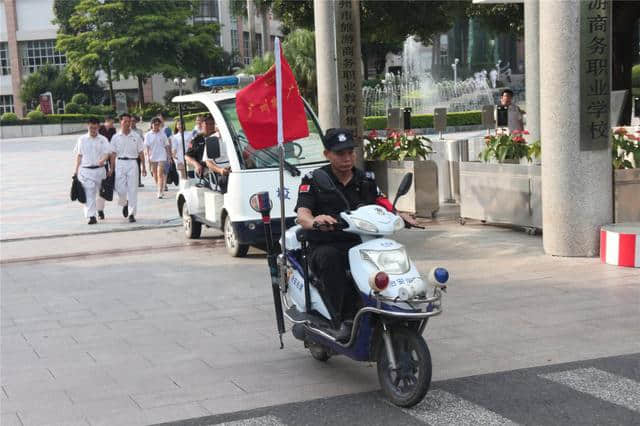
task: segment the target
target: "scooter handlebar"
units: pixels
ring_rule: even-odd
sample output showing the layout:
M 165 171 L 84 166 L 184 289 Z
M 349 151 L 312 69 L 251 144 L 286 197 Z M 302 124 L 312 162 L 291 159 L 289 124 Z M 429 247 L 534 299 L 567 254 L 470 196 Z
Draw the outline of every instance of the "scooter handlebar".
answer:
M 314 222 L 313 224 L 313 228 L 314 230 L 323 231 L 339 231 L 348 228 L 348 226 L 344 221 L 340 220 L 337 223 L 333 224 L 326 224 Z

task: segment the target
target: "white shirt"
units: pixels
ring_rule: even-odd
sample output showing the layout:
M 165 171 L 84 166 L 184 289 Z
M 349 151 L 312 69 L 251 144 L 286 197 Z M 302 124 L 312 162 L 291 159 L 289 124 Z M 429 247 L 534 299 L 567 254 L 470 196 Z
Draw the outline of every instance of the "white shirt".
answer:
M 95 137 L 91 137 L 89 133 L 80 136 L 74 149 L 74 154 L 80 154 L 82 157 L 80 165 L 81 167 L 92 166 L 97 166 L 100 160 L 113 152 L 109 141 L 103 136 L 99 134 Z
M 142 140 L 135 131 L 131 131 L 126 136 L 124 133 L 120 132 L 112 137 L 111 144 L 116 155 L 116 157 L 135 158 L 139 158 L 139 153 L 143 151 L 143 142 Z
M 220 167 L 225 167 L 229 165 L 229 161 L 227 153 L 225 144 L 221 138 L 219 132 L 217 132 L 209 136 L 218 137 L 219 141 L 220 156 L 213 159 L 215 164 Z M 202 161 L 205 162 L 209 159 L 207 154 L 206 143 L 204 149 Z
M 173 135 L 171 139 L 172 152 L 175 151 L 176 153 L 176 159 L 178 163 L 184 163 L 184 155 L 183 151 L 182 138 L 180 133 L 176 133 L 178 134 Z M 184 133 L 184 141 L 186 147 L 193 137 L 191 133 Z
M 168 161 L 166 147 L 169 147 L 169 142 L 165 134 L 161 130 L 156 133 L 152 131 L 147 132 L 145 136 L 144 146 L 150 148 L 150 156 L 149 161 L 155 162 Z

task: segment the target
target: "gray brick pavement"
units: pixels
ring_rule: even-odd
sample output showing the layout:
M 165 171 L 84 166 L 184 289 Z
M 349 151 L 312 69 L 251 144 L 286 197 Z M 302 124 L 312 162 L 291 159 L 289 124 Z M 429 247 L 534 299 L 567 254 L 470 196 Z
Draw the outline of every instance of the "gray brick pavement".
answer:
M 375 366 L 334 357 L 326 364 L 317 363 L 290 334 L 285 335 L 285 350 L 278 349 L 265 260 L 260 256 L 232 261 L 221 249 L 204 247 L 100 256 L 3 265 L 1 272 L 2 350 L 2 421 L 10 424 L 18 419 L 25 424 L 150 424 L 287 402 L 378 389 Z M 640 271 L 601 265 L 597 259 L 562 259 L 543 256 L 539 238 L 493 227 L 443 225 L 430 227 L 426 232 L 403 232 L 401 237 L 423 272 L 438 262 L 449 268 L 453 276 L 442 317 L 432 320 L 425 334 L 433 356 L 434 380 L 639 351 Z M 149 241 L 182 242 L 182 236 L 176 231 L 171 240 L 162 229 L 119 234 L 120 246 L 133 248 Z M 39 241 L 3 243 L 3 254 L 39 253 Z M 104 235 L 64 239 L 66 248 L 100 246 Z

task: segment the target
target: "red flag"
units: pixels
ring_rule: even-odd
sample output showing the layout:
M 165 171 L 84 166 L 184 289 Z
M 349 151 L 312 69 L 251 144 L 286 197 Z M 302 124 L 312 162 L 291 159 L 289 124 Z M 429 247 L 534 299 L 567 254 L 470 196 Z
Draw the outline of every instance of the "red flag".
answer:
M 236 96 L 236 107 L 238 118 L 250 145 L 257 149 L 268 148 L 277 145 L 276 74 L 275 76 L 275 64 L 263 75 L 258 78 L 252 83 L 238 92 Z M 284 143 L 306 137 L 309 133 L 304 106 L 292 71 L 283 54 L 281 54 L 282 72 L 282 108 Z

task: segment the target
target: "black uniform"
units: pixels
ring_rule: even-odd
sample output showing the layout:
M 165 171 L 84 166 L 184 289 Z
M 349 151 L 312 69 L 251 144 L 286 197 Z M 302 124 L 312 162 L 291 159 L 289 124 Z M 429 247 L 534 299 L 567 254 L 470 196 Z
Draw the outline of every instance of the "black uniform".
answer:
M 351 318 L 355 312 L 357 301 L 357 293 L 353 283 L 347 278 L 348 260 L 348 250 L 361 242 L 360 236 L 340 231 L 332 232 L 323 232 L 317 231 L 317 238 L 310 240 L 310 268 L 319 279 L 320 289 L 336 327 L 344 320 Z M 329 215 L 339 219 L 339 213 L 347 209 L 341 197 L 337 193 L 322 191 L 314 182 L 313 175 L 310 173 L 303 177 L 300 185 L 296 210 L 301 207 L 311 210 L 314 217 L 320 215 Z M 362 205 L 374 204 L 380 194 L 372 173 L 366 173 L 356 168 L 353 169 L 353 178 L 344 186 L 333 173 L 329 164 L 321 168 L 331 177 L 339 191 L 345 196 L 349 203 L 348 209 L 352 210 Z
M 194 137 L 191 142 L 191 147 L 186 151 L 185 155 L 190 157 L 197 161 L 202 165 L 206 168 L 206 166 L 202 160 L 205 148 L 205 135 L 202 133 L 200 133 Z

